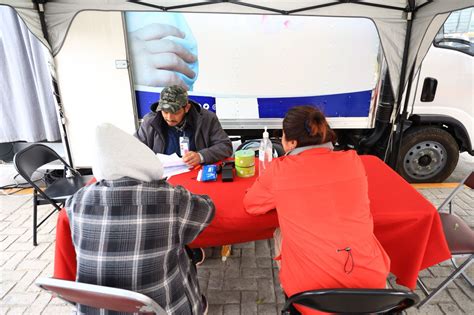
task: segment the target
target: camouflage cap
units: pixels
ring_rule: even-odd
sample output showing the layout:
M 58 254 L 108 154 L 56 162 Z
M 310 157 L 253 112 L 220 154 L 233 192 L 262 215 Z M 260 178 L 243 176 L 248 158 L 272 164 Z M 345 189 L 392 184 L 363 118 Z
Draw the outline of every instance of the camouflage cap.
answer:
M 182 108 L 186 106 L 188 102 L 188 96 L 187 92 L 183 87 L 176 85 L 164 88 L 160 94 L 160 99 L 158 103 L 157 110 L 174 113 L 178 112 Z

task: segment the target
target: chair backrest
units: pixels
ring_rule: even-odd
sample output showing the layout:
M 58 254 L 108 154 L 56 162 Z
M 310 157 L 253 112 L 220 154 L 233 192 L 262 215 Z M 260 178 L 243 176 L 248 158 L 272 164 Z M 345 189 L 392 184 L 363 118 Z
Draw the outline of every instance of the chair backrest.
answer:
M 471 189 L 474 189 L 474 171 L 473 171 L 463 179 L 460 183 L 450 194 L 443 202 L 438 208 L 438 211 L 442 210 L 443 207 L 447 204 L 451 202 L 451 201 L 456 195 L 459 191 L 463 189 L 464 185 L 465 185 Z
M 379 314 L 400 312 L 418 303 L 419 297 L 414 293 L 410 291 L 405 291 L 390 289 L 327 289 L 310 291 L 306 291 L 292 296 L 286 302 L 283 310 L 285 311 L 294 303 L 308 307 L 315 310 L 332 313 L 377 313 Z
M 32 174 L 40 167 L 51 162 L 56 160 L 60 160 L 65 166 L 69 168 L 69 166 L 54 150 L 47 146 L 40 144 L 33 144 L 20 151 L 15 154 L 13 161 L 16 169 L 21 176 L 31 185 L 36 186 L 31 179 Z
M 470 228 L 468 224 L 459 217 L 453 214 L 444 213 L 440 213 L 440 216 L 443 227 L 444 234 L 450 250 L 452 255 L 474 254 L 474 231 Z
M 35 284 L 41 288 L 66 301 L 73 304 L 79 304 L 88 306 L 99 309 L 111 310 L 121 312 L 145 314 L 153 314 L 166 315 L 165 310 L 149 297 L 139 293 L 127 290 L 83 283 L 45 277 L 36 279 Z

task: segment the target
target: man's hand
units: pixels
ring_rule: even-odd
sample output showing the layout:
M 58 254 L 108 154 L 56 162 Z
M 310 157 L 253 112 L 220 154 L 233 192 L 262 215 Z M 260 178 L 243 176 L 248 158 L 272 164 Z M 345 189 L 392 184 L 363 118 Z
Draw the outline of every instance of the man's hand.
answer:
M 193 151 L 188 151 L 183 157 L 183 162 L 184 162 L 191 167 L 193 167 L 198 165 L 201 163 L 201 159 L 199 154 L 198 153 Z
M 136 84 L 149 86 L 160 87 L 175 85 L 179 85 L 188 90 L 189 88 L 177 73 L 181 73 L 190 78 L 194 78 L 195 74 L 188 65 L 196 61 L 197 57 L 179 44 L 164 37 L 171 36 L 179 38 L 184 38 L 185 34 L 175 27 L 170 25 L 165 24 L 153 23 L 128 34 L 134 73 L 134 79 Z

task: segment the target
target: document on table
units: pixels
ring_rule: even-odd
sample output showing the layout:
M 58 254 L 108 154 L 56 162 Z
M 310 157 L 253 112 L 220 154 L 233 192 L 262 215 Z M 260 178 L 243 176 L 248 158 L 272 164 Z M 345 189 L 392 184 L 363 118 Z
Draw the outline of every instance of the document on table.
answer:
M 163 176 L 168 178 L 174 175 L 176 175 L 190 171 L 188 165 L 184 163 L 180 157 L 175 153 L 171 155 L 169 155 L 157 153 L 156 156 L 159 158 L 163 165 L 164 169 L 164 174 Z

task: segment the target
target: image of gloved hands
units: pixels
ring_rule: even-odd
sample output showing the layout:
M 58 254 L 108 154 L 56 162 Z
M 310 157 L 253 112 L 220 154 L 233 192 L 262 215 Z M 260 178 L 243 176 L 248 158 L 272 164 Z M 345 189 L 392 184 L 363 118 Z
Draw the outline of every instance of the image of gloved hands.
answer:
M 128 33 L 128 37 L 135 84 L 156 87 L 163 87 L 173 85 L 180 85 L 189 91 L 190 88 L 183 79 L 183 75 L 192 80 L 196 75 L 189 65 L 197 61 L 197 56 L 188 51 L 179 41 L 185 39 L 185 33 L 171 25 L 157 23 L 153 23 L 145 26 L 132 32 Z

